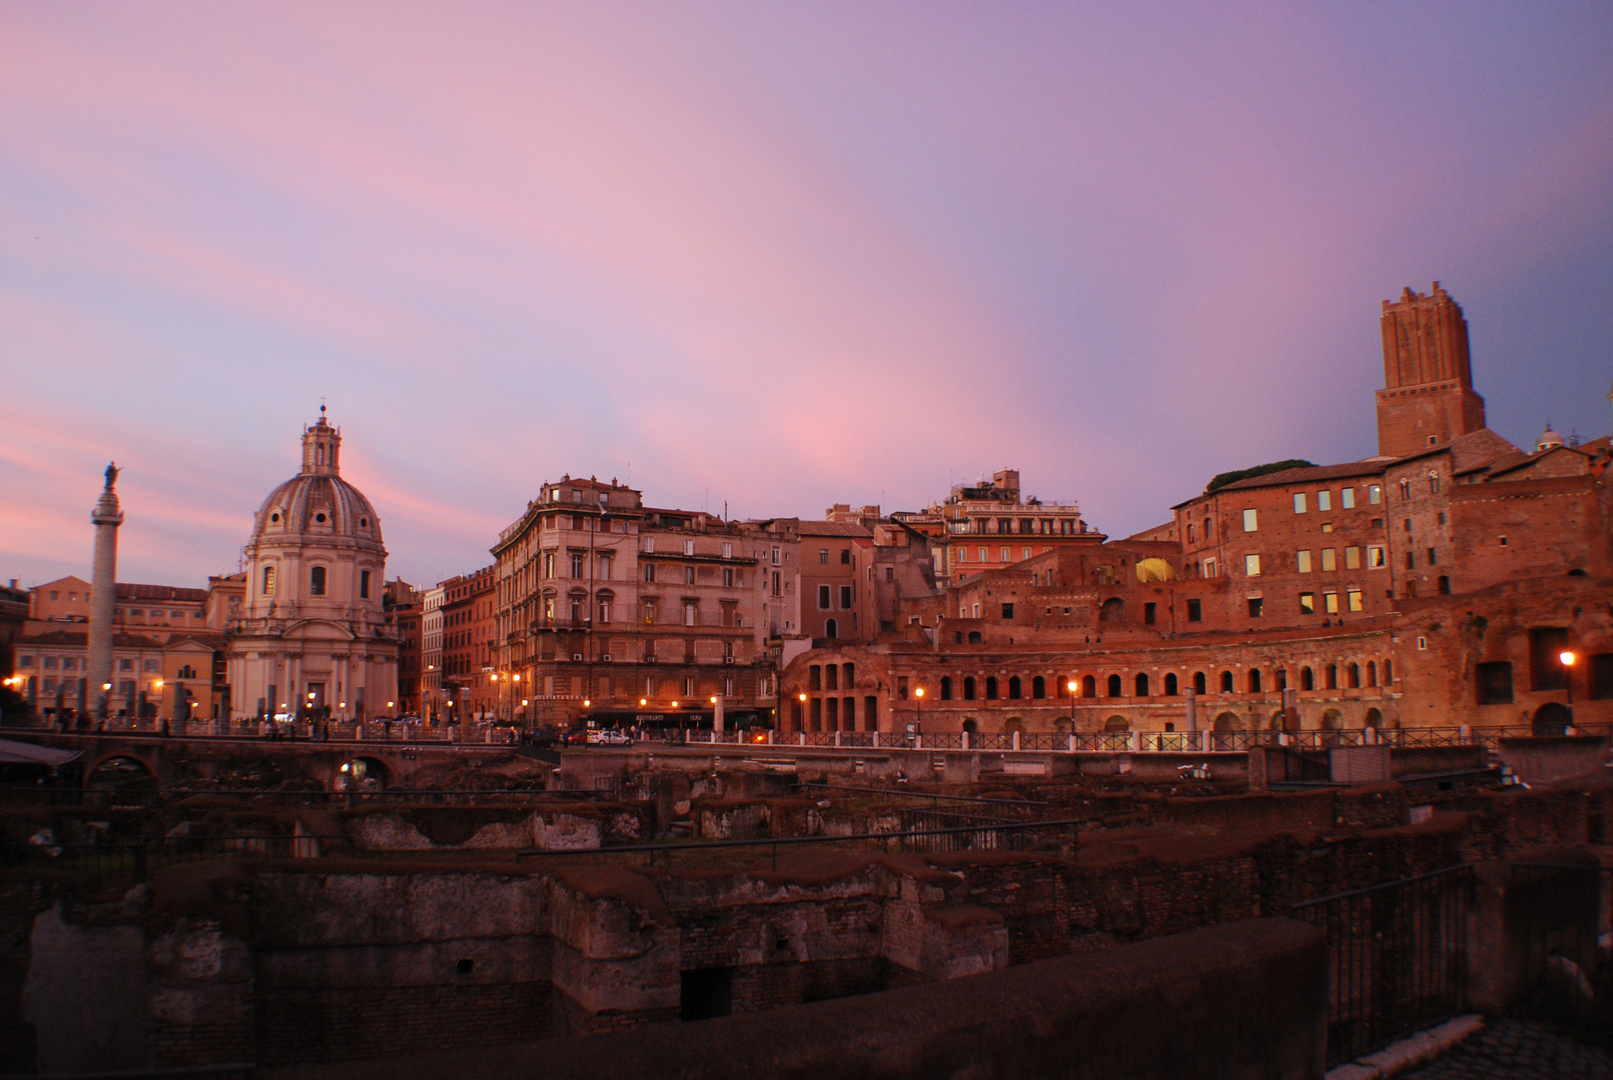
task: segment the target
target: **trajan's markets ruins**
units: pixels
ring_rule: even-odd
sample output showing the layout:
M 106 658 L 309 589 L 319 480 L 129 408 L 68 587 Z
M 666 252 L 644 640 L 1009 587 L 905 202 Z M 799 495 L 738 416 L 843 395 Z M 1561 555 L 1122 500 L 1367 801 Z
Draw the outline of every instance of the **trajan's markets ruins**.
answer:
M 109 466 L 83 542 L 90 572 L 0 594 L 0 787 L 7 805 L 0 872 L 0 1073 L 330 1077 L 1323 1076 L 1421 1031 L 1466 1032 L 1523 1012 L 1596 1027 L 1612 1018 L 1608 753 L 1613 726 L 1613 447 L 1552 432 L 1519 447 L 1487 428 L 1461 306 L 1437 284 L 1383 303 L 1377 452 L 1346 464 L 1286 460 L 1217 476 L 1137 536 L 1109 537 L 1072 503 L 1042 503 L 1007 468 L 914 511 L 835 505 L 822 518 L 749 519 L 658 507 L 619 479 L 565 474 L 543 481 L 462 575 L 419 586 L 387 577 L 384 513 L 340 474 L 341 432 L 323 413 L 302 431 L 301 467 L 243 524 L 244 566 L 196 588 L 117 582 L 118 528 L 139 514 Z

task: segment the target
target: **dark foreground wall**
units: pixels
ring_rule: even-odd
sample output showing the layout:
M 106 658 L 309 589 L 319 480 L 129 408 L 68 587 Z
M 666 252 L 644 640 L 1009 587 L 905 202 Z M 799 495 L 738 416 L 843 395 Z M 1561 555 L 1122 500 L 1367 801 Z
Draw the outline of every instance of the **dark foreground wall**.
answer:
M 1327 983 L 1325 946 L 1319 931 L 1286 919 L 1260 919 L 1202 929 L 1099 952 L 1047 960 L 970 978 L 752 1014 L 590 1037 L 264 1072 L 282 1080 L 414 1080 L 444 1078 L 623 1080 L 654 1077 L 672 1080 L 878 1080 L 904 1078 L 1035 1080 L 1039 1078 L 1259 1078 L 1263 1080 L 1323 1077 Z

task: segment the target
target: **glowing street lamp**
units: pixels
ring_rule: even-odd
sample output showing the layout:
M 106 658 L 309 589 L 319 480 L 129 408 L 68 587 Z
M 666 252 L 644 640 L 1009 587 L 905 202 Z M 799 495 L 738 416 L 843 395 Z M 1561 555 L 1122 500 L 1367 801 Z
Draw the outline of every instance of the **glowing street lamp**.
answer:
M 1559 659 L 1565 670 L 1565 683 L 1567 690 L 1567 703 L 1570 716 L 1570 724 L 1572 720 L 1572 669 L 1578 658 L 1576 654 L 1569 650 L 1564 650 L 1559 655 Z

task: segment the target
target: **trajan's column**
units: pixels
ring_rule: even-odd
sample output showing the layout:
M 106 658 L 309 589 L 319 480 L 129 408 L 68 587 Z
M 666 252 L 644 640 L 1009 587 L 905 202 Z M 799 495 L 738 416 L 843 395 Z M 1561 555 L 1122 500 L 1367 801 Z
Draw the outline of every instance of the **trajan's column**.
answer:
M 119 470 L 110 462 L 105 473 L 105 487 L 92 514 L 92 521 L 96 527 L 86 683 L 87 700 L 94 701 L 96 714 L 103 719 L 108 715 L 109 695 L 103 687 L 112 680 L 113 623 L 116 592 L 117 531 L 123 520 L 118 498 L 114 489 Z

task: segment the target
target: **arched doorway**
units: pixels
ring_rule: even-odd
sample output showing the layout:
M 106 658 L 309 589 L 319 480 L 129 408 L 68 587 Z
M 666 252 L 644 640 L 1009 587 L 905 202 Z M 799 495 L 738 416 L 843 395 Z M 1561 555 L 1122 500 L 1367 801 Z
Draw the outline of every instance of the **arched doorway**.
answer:
M 1057 717 L 1054 721 L 1054 730 L 1060 734 L 1068 735 L 1074 731 L 1074 721 L 1073 717 Z
M 1002 729 L 1002 734 L 1007 734 L 1018 733 L 1023 734 L 1024 730 L 1023 718 L 1016 716 L 1008 718 L 1004 723 Z
M 978 732 L 978 723 L 973 717 L 965 718 L 962 724 L 962 730 L 972 736 Z
M 1110 733 L 1126 733 L 1130 730 L 1129 723 L 1125 717 L 1118 715 L 1111 715 L 1105 722 L 1104 731 Z
M 838 626 L 836 618 L 829 618 L 825 624 L 825 636 L 830 639 L 836 639 L 838 636 Z
M 1552 702 L 1539 707 L 1532 719 L 1532 734 L 1536 736 L 1561 736 L 1566 734 L 1566 729 L 1572 721 L 1572 714 L 1563 704 Z
M 1364 717 L 1364 726 L 1378 730 L 1382 728 L 1383 722 L 1383 717 L 1381 712 L 1378 708 L 1374 707 L 1368 710 Z
M 1236 749 L 1236 739 L 1234 734 L 1239 728 L 1239 719 L 1237 715 L 1231 712 L 1222 712 L 1214 718 L 1212 726 L 1212 749 L 1223 751 Z
M 1328 709 L 1323 713 L 1320 724 L 1323 734 L 1322 740 L 1324 745 L 1337 745 L 1342 741 L 1339 733 L 1344 726 L 1343 713 L 1337 709 Z
M 1116 597 L 1105 600 L 1100 607 L 1099 622 L 1120 622 L 1124 620 L 1124 601 L 1120 598 Z

